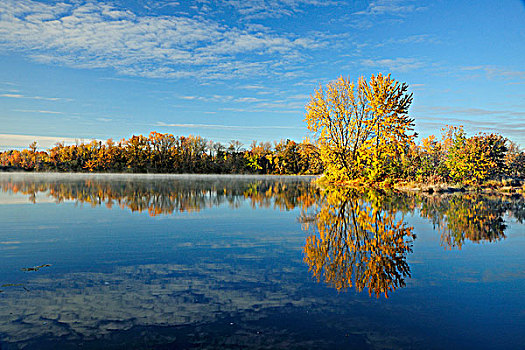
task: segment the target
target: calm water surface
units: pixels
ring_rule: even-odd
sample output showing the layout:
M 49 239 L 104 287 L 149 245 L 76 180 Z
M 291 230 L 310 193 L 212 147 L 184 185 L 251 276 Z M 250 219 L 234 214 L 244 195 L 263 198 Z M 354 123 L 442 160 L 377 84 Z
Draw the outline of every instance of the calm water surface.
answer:
M 0 183 L 0 348 L 52 349 L 61 348 L 237 348 L 447 349 L 454 348 L 525 349 L 525 203 L 522 197 L 492 197 L 460 194 L 434 197 L 322 191 L 310 186 L 310 178 L 288 177 L 157 176 L 2 174 Z

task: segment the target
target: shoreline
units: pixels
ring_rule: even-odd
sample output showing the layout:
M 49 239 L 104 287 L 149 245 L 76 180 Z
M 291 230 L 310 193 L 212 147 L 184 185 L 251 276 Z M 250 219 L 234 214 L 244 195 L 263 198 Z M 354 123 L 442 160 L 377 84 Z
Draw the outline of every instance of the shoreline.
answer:
M 469 186 L 458 184 L 449 184 L 445 183 L 431 184 L 415 182 L 403 183 L 391 186 L 379 186 L 362 183 L 333 184 L 322 182 L 322 175 L 293 175 L 261 174 L 212 174 L 190 173 L 177 174 L 173 173 L 109 173 L 95 172 L 91 173 L 77 172 L 34 172 L 12 171 L 0 171 L 0 178 L 16 177 L 19 178 L 51 178 L 55 180 L 107 179 L 108 180 L 167 180 L 171 179 L 176 180 L 214 180 L 219 181 L 224 180 L 247 179 L 255 179 L 299 180 L 311 179 L 319 186 L 324 187 L 349 188 L 362 189 L 367 188 L 387 191 L 392 190 L 400 192 L 424 194 L 429 196 L 460 193 L 474 193 L 500 195 L 510 196 L 521 195 L 525 196 L 525 180 L 512 180 L 510 184 L 495 183 L 476 186 Z
M 29 178 L 34 177 L 51 177 L 55 179 L 71 179 L 75 178 L 79 179 L 86 178 L 92 179 L 97 178 L 128 180 L 133 178 L 142 179 L 169 179 L 171 178 L 180 180 L 185 179 L 217 180 L 241 178 L 244 179 L 291 179 L 306 179 L 311 178 L 312 180 L 320 176 L 318 175 L 286 175 L 264 174 L 211 174 L 189 173 L 178 174 L 172 173 L 107 173 L 95 172 L 91 173 L 75 172 L 38 172 L 0 171 L 0 177 L 7 177 L 12 176 Z
M 417 193 L 424 193 L 428 195 L 453 194 L 456 193 L 474 193 L 489 194 L 512 195 L 525 195 L 525 185 L 523 181 L 517 181 L 519 182 L 513 185 L 508 184 L 499 186 L 495 185 L 487 184 L 476 186 L 469 186 L 457 184 L 437 184 L 415 183 L 407 185 L 402 185 L 394 186 L 394 189 L 402 192 Z
M 484 184 L 476 186 L 457 184 L 443 183 L 431 184 L 419 182 L 403 182 L 396 184 L 388 185 L 361 183 L 354 182 L 342 183 L 331 183 L 323 181 L 321 176 L 318 178 L 322 181 L 316 181 L 320 187 L 333 187 L 342 189 L 346 188 L 361 189 L 373 189 L 385 191 L 393 191 L 416 194 L 424 194 L 430 196 L 437 195 L 461 193 L 475 193 L 491 195 L 498 195 L 513 196 L 520 195 L 525 196 L 525 180 L 521 179 L 517 180 L 513 180 L 494 182 L 494 181 Z

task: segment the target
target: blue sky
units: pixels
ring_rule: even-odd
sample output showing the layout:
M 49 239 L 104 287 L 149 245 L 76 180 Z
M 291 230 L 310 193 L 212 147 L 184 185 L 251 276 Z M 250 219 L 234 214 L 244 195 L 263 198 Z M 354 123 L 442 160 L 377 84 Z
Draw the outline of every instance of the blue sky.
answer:
M 1 0 L 0 8 L 0 149 L 26 146 L 34 139 L 46 148 L 60 140 L 118 139 L 155 130 L 180 135 L 197 134 L 223 144 L 234 138 L 248 146 L 252 140 L 269 141 L 289 138 L 299 141 L 308 135 L 304 120 L 304 107 L 315 88 L 342 75 L 353 79 L 381 72 L 408 83 L 415 98 L 409 113 L 416 121 L 416 130 L 423 136 L 438 134 L 445 124 L 463 125 L 469 134 L 477 132 L 499 132 L 525 148 L 525 4 L 520 0 L 456 1 L 374 0 L 370 1 L 308 0 L 220 0 L 167 1 L 161 0 L 59 1 Z

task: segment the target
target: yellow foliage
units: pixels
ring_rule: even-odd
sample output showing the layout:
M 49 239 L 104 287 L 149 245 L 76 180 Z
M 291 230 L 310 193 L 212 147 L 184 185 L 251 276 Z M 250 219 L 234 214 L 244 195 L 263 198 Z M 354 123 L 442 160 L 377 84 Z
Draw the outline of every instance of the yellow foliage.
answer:
M 362 76 L 356 83 L 342 77 L 328 84 L 325 89 L 321 86 L 317 89 L 306 107 L 307 112 L 305 118 L 309 130 L 316 134 L 320 149 L 320 157 L 325 166 L 327 178 L 332 182 L 362 179 L 369 181 L 377 181 L 395 174 L 399 169 L 399 163 L 405 150 L 415 136 L 408 134 L 413 125 L 413 120 L 406 115 L 412 99 L 412 94 L 407 93 L 408 87 L 405 83 L 401 84 L 389 76 L 377 75 L 372 77 L 368 83 Z

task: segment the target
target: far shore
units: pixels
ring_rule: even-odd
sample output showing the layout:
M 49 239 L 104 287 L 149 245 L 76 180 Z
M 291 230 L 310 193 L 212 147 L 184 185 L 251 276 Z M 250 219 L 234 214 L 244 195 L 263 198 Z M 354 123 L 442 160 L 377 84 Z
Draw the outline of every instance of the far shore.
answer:
M 400 185 L 394 187 L 396 191 L 415 193 L 423 193 L 427 195 L 435 195 L 459 193 L 479 193 L 486 194 L 509 195 L 525 195 L 524 186 L 523 182 L 518 185 L 499 185 L 499 186 L 483 184 L 478 186 L 465 186 L 461 185 L 439 184 L 412 183 L 408 185 Z
M 9 171 L 0 171 L 0 178 L 7 178 L 12 177 L 30 179 L 42 179 L 65 180 L 88 179 L 131 180 L 133 179 L 142 180 L 163 180 L 167 179 L 180 180 L 217 180 L 217 181 L 242 179 L 247 180 L 253 179 L 304 180 L 312 180 L 321 179 L 323 175 L 285 175 L 263 174 L 206 174 L 188 173 L 184 174 L 162 173 L 113 173 L 93 172 L 89 173 L 79 172 L 31 172 Z M 476 193 L 500 195 L 525 195 L 525 182 L 522 178 L 518 180 L 493 182 L 476 186 L 469 186 L 458 184 L 453 184 L 441 183 L 433 184 L 413 182 L 396 184 L 392 186 L 376 186 L 369 184 L 360 183 L 348 184 L 338 184 L 334 186 L 339 188 L 374 189 L 389 191 L 391 190 L 408 193 L 420 193 L 428 196 L 461 193 Z M 320 187 L 330 187 L 330 184 L 320 182 Z
M 165 179 L 169 178 L 178 179 L 200 179 L 204 180 L 223 179 L 227 179 L 231 178 L 236 179 L 265 179 L 314 179 L 319 177 L 319 175 L 284 175 L 262 174 L 211 174 L 189 173 L 184 174 L 162 173 L 113 173 L 93 172 L 89 173 L 79 172 L 31 172 L 9 171 L 0 171 L 0 177 L 17 176 L 29 178 L 34 177 L 51 177 L 57 179 L 86 178 L 100 178 L 123 179 L 135 178 L 150 179 Z
M 508 195 L 525 195 L 525 179 L 518 179 L 490 180 L 485 183 L 478 185 L 468 185 L 448 183 L 440 183 L 406 182 L 402 182 L 395 184 L 390 184 L 376 183 L 372 184 L 356 182 L 333 184 L 324 181 L 321 175 L 318 182 L 321 186 L 328 187 L 333 186 L 339 188 L 354 188 L 359 190 L 368 189 L 374 189 L 386 191 L 395 191 L 407 193 L 420 193 L 428 196 L 459 193 L 474 193 Z

